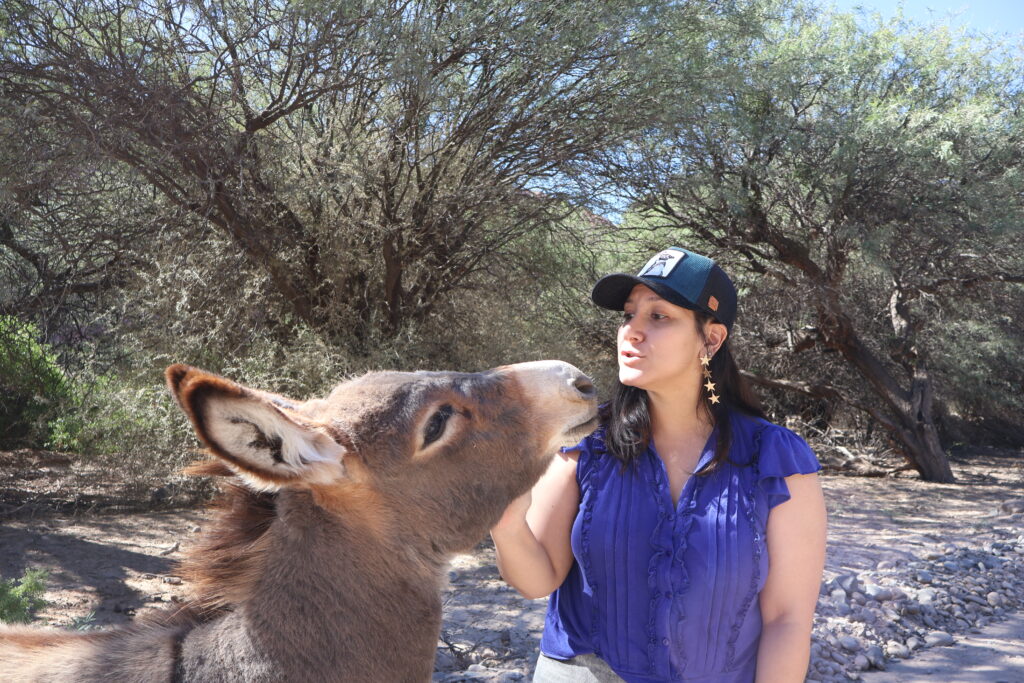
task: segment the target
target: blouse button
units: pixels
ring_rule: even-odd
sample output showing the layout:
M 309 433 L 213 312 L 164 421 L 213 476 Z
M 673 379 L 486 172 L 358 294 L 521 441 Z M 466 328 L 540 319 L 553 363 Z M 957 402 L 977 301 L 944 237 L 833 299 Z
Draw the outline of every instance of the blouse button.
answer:
M 662 641 L 662 644 L 667 647 L 669 644 L 669 640 L 668 638 L 664 638 Z

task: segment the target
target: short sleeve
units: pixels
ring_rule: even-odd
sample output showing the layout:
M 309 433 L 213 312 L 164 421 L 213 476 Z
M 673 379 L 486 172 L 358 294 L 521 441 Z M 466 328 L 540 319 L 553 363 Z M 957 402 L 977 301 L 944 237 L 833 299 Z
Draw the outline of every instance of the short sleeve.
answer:
M 585 437 L 577 445 L 562 447 L 558 450 L 562 453 L 573 451 L 578 451 L 578 455 L 576 473 L 577 481 L 582 487 L 583 483 L 591 469 L 591 464 L 594 456 L 604 452 L 603 439 L 603 428 L 600 428 Z
M 766 495 L 769 509 L 790 499 L 790 494 L 784 478 L 796 474 L 809 474 L 819 472 L 822 468 L 815 455 L 804 439 L 787 429 L 777 425 L 770 425 L 761 432 L 758 462 L 759 474 L 759 485 Z
M 592 435 L 588 435 L 575 445 L 571 446 L 564 446 L 559 449 L 559 453 L 565 453 L 573 451 L 588 452 L 589 452 Z

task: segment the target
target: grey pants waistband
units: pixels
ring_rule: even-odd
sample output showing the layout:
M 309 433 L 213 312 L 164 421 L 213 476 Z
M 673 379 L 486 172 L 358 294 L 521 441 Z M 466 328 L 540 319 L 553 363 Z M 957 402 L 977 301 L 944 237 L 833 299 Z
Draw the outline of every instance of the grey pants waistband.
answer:
M 568 660 L 557 660 L 541 654 L 538 660 L 533 678 L 534 683 L 623 683 L 623 679 L 618 676 L 602 659 L 593 654 L 579 655 Z

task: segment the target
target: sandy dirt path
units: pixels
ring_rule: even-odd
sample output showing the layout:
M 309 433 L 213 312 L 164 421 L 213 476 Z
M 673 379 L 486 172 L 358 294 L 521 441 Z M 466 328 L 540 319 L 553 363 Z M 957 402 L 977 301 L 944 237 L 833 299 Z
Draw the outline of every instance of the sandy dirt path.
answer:
M 937 681 L 956 683 L 1024 683 L 1024 613 L 1016 613 L 1000 623 L 990 625 L 977 634 L 969 634 L 958 639 L 957 643 L 951 646 L 931 648 L 909 659 L 890 663 L 886 670 L 863 674 L 863 683 L 933 683 Z

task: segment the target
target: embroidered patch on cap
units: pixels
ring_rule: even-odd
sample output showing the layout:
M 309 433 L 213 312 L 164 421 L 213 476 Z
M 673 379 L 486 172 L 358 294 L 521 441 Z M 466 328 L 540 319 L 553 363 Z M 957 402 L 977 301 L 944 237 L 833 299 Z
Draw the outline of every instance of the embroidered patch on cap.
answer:
M 712 310 L 717 312 L 719 305 L 717 298 L 713 296 L 709 296 L 708 303 L 708 307 Z
M 638 275 L 638 277 L 668 277 L 671 272 L 676 266 L 687 255 L 683 252 L 675 250 L 664 250 L 650 259 Z

